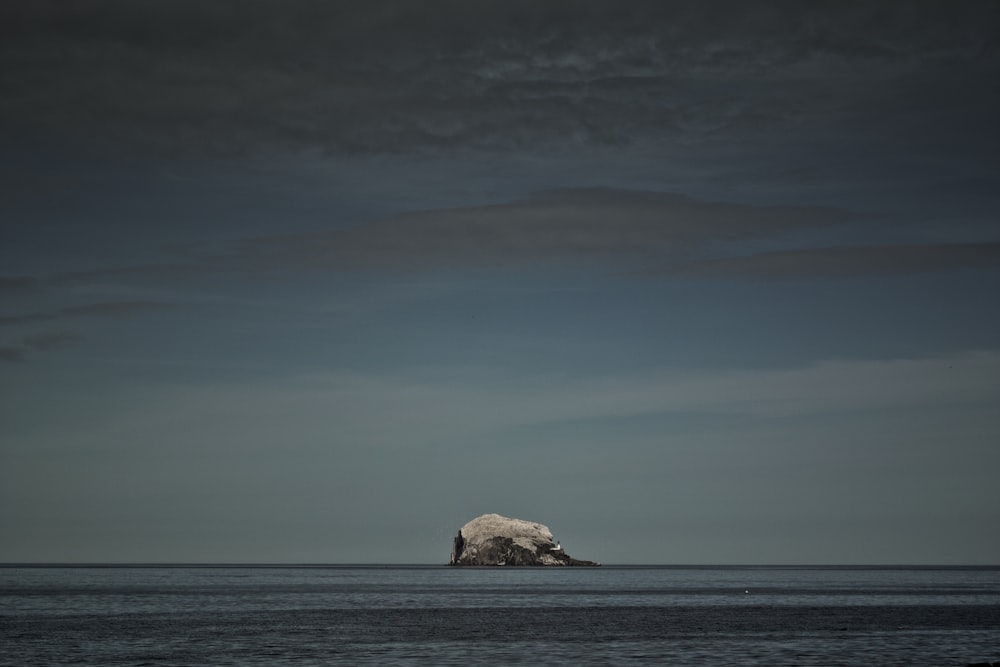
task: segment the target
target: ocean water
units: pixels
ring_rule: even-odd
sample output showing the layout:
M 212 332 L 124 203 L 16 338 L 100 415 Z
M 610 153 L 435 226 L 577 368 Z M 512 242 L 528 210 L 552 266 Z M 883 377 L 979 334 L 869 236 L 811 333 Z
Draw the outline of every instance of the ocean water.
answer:
M 558 665 L 960 665 L 1000 660 L 1000 568 L 688 567 L 515 568 L 454 568 L 443 566 L 278 567 L 0 567 L 0 664 L 21 667 L 40 665 L 380 665 L 535 664 Z

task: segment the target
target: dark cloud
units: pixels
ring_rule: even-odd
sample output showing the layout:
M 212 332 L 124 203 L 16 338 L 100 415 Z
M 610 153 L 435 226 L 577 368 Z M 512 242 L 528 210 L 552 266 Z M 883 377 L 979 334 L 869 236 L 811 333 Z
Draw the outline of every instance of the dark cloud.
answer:
M 22 343 L 31 348 L 38 350 L 47 350 L 58 349 L 76 344 L 84 340 L 84 337 L 74 332 L 68 331 L 60 331 L 35 334 L 23 338 Z
M 65 308 L 57 311 L 59 315 L 73 317 L 117 317 L 172 307 L 171 304 L 161 302 L 136 300 L 138 301 L 120 301 L 95 303 Z
M 24 349 L 15 347 L 4 346 L 0 348 L 0 361 L 11 362 L 17 362 L 24 361 L 26 357 Z
M 678 272 L 698 276 L 727 276 L 775 279 L 846 277 L 925 272 L 952 269 L 1000 266 L 1000 243 L 959 243 L 948 244 L 853 246 L 814 248 L 764 253 L 747 256 L 711 260 L 693 263 L 681 268 Z
M 0 347 L 0 361 L 21 362 L 28 359 L 28 350 L 45 351 L 58 349 L 73 345 L 83 340 L 82 336 L 74 332 L 68 331 L 61 331 L 57 332 L 47 332 L 34 334 L 22 337 L 20 346 L 6 346 Z
M 118 317 L 171 307 L 168 303 L 152 301 L 114 301 L 88 304 L 63 308 L 48 312 L 39 312 L 22 315 L 0 317 L 0 325 L 18 325 L 41 321 L 46 321 L 72 317 Z
M 989 112 L 1000 104 L 989 82 L 997 71 L 1000 10 L 995 3 L 799 3 L 547 2 L 391 2 L 255 1 L 226 2 L 94 0 L 84 3 L 12 2 L 0 4 L 0 118 L 11 142 L 25 133 L 148 150 L 230 154 L 275 147 L 348 153 L 460 148 L 556 147 L 643 142 L 650 138 L 696 140 L 736 136 L 777 127 L 793 129 L 835 116 L 891 116 L 911 120 L 913 106 Z
M 52 313 L 41 313 L 39 312 L 22 315 L 10 316 L 0 316 L 0 326 L 4 326 L 26 324 L 34 322 L 55 319 L 56 315 Z
M 657 256 L 684 251 L 708 242 L 771 236 L 791 230 L 836 223 L 851 218 L 851 213 L 836 208 L 764 206 L 702 201 L 672 194 L 595 188 L 547 191 L 524 200 L 494 205 L 434 210 L 405 214 L 346 230 L 258 238 L 241 243 L 224 259 L 237 265 L 341 268 L 390 267 L 475 264 L 484 261 L 507 261 L 653 254 Z
M 15 292 L 31 290 L 38 286 L 38 282 L 36 278 L 25 276 L 0 276 L 0 294 L 7 292 Z

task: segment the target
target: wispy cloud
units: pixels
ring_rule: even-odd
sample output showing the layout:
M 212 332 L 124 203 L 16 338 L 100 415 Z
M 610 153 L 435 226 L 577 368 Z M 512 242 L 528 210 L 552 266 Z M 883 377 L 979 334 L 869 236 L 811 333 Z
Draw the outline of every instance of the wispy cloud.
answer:
M 38 282 L 35 278 L 27 276 L 0 276 L 0 294 L 7 292 L 19 292 L 33 289 L 38 286 Z
M 56 332 L 42 332 L 25 336 L 15 345 L 7 345 L 0 348 L 0 361 L 15 362 L 27 361 L 29 354 L 34 351 L 47 351 L 56 350 L 71 346 L 83 341 L 84 337 L 73 331 L 58 331 Z
M 117 301 L 94 303 L 64 308 L 56 312 L 61 316 L 76 317 L 116 317 L 127 316 L 132 314 L 173 307 L 172 304 L 155 301 Z
M 109 301 L 68 307 L 50 311 L 30 313 L 21 315 L 0 317 L 0 326 L 20 325 L 36 322 L 78 317 L 119 317 L 172 307 L 172 304 L 154 301 Z
M 824 247 L 772 252 L 695 262 L 679 267 L 675 273 L 709 277 L 725 277 L 729 276 L 768 279 L 820 278 L 837 278 L 926 272 L 952 269 L 1000 266 L 1000 243 L 983 243 L 929 244 Z
M 23 348 L 7 346 L 2 346 L 0 349 L 0 361 L 9 362 L 17 362 L 24 361 L 26 357 L 26 353 Z
M 22 339 L 23 344 L 31 348 L 38 350 L 50 350 L 62 348 L 76 344 L 84 340 L 83 336 L 77 333 L 70 331 L 60 331 L 58 332 L 48 332 L 35 334 L 27 336 Z
M 827 225 L 851 219 L 852 213 L 837 208 L 796 206 L 758 206 L 698 200 L 671 194 L 598 188 L 547 191 L 526 199 L 496 205 L 424 211 L 401 215 L 351 229 L 306 234 L 263 237 L 243 242 L 220 259 L 240 264 L 267 266 L 301 266 L 335 268 L 419 266 L 582 257 L 606 257 L 683 252 L 704 243 L 770 236 L 791 230 Z

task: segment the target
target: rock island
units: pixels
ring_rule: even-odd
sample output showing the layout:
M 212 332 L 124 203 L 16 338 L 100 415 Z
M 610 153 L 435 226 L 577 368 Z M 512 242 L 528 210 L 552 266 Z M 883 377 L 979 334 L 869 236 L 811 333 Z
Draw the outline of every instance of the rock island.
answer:
M 575 559 L 566 554 L 559 543 L 554 541 L 553 535 L 547 526 L 526 520 L 505 517 L 497 514 L 485 514 L 466 523 L 455 538 L 449 565 L 479 566 L 599 566 L 596 562 Z

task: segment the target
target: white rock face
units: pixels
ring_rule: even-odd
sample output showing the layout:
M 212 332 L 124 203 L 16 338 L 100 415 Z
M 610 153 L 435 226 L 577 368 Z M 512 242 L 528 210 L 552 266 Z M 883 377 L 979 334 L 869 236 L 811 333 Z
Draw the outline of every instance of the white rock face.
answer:
M 543 524 L 494 514 L 485 514 L 465 524 L 459 531 L 451 557 L 451 565 L 550 565 L 554 566 L 577 565 L 596 565 L 588 561 L 578 561 L 570 557 L 554 542 L 551 530 Z
M 465 540 L 472 543 L 481 542 L 495 536 L 504 536 L 513 538 L 516 543 L 527 548 L 534 548 L 541 544 L 547 543 L 554 545 L 553 536 L 549 528 L 544 525 L 519 519 L 505 517 L 498 514 L 485 514 L 470 521 L 461 528 L 461 532 Z

